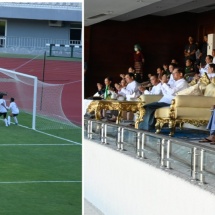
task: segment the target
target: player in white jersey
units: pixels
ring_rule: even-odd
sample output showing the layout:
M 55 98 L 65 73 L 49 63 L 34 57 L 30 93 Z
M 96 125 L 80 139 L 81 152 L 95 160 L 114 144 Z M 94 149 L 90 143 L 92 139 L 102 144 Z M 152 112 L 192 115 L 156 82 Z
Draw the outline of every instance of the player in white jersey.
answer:
M 11 112 L 10 116 L 8 116 L 8 125 L 10 125 L 10 117 L 13 117 L 16 125 L 18 125 L 18 122 L 17 117 L 19 113 L 19 109 L 16 103 L 15 104 L 15 99 L 13 98 L 10 99 L 10 104 L 8 109 L 12 111 Z
M 7 109 L 6 102 L 3 98 L 3 94 L 0 94 L 0 116 L 3 116 L 5 122 L 5 126 L 8 126 L 7 117 L 6 119 L 7 115 Z

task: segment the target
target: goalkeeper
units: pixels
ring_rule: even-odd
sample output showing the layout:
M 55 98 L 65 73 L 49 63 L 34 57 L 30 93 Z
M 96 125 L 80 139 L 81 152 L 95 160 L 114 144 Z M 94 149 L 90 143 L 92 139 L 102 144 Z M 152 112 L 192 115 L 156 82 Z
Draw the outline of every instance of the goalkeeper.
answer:
M 15 99 L 13 98 L 10 99 L 10 104 L 8 108 L 8 110 L 11 110 L 11 112 L 10 116 L 8 116 L 8 125 L 10 125 L 11 118 L 10 117 L 13 117 L 16 125 L 18 125 L 18 121 L 17 117 L 19 113 L 19 109 L 16 103 L 15 104 Z
M 5 126 L 8 126 L 7 117 L 6 119 L 7 115 L 7 108 L 9 107 L 6 106 L 6 102 L 3 98 L 3 95 L 5 94 L 0 93 L 0 116 L 3 116 L 5 122 Z

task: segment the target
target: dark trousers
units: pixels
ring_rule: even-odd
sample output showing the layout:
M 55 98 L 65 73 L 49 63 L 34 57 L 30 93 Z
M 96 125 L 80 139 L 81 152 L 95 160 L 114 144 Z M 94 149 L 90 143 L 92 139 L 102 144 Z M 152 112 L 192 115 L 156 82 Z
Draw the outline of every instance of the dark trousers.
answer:
M 211 117 L 207 126 L 207 129 L 210 130 L 210 135 L 215 135 L 215 116 L 214 111 L 215 111 L 214 109 L 211 113 Z
M 156 110 L 157 109 L 162 107 L 166 107 L 171 105 L 170 104 L 162 102 L 154 102 L 149 104 L 148 104 L 144 106 L 145 110 L 145 114 L 143 118 L 143 120 L 139 125 L 139 129 L 147 130 L 151 130 L 155 128 L 155 121 L 154 114 Z

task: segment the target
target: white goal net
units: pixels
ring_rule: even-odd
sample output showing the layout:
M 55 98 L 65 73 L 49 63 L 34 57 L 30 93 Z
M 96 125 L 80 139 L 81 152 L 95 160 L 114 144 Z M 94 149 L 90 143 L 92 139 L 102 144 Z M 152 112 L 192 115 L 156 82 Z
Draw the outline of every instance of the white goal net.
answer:
M 9 107 L 9 101 L 11 97 L 15 98 L 15 102 L 16 102 L 21 112 L 19 118 L 19 123 L 31 128 L 40 130 L 49 129 L 78 127 L 68 119 L 64 113 L 62 106 L 62 93 L 64 84 L 50 84 L 39 81 L 37 77 L 13 71 L 0 68 L 0 93 L 4 93 L 8 94 L 4 97 Z

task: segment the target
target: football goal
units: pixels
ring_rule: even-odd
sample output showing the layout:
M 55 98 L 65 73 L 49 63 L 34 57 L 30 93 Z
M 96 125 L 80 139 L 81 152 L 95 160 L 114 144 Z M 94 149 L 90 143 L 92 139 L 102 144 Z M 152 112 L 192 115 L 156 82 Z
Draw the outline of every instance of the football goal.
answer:
M 62 106 L 62 93 L 64 84 L 52 84 L 46 83 L 39 81 L 37 77 L 14 71 L 0 68 L 0 93 L 5 93 L 4 99 L 6 100 L 8 107 L 9 105 L 9 101 L 11 97 L 15 98 L 15 102 L 16 102 L 21 112 L 19 122 L 24 124 L 24 125 L 33 129 L 41 130 L 50 129 L 61 128 L 59 129 L 65 128 L 78 127 L 68 119 L 64 113 Z

